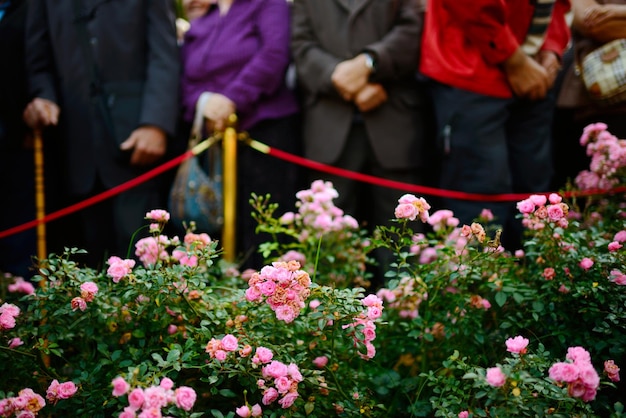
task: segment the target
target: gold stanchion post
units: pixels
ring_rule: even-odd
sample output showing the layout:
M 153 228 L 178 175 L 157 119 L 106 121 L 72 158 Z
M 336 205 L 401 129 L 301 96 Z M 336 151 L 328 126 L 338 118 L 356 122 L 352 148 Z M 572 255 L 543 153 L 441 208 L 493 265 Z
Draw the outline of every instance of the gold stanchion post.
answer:
M 223 257 L 225 261 L 231 262 L 235 261 L 236 241 L 236 204 L 237 198 L 236 194 L 237 186 L 237 134 L 236 127 L 237 117 L 233 113 L 229 118 L 229 123 L 224 133 L 223 140 L 223 188 L 224 210 L 224 224 L 222 232 L 222 245 L 224 252 Z

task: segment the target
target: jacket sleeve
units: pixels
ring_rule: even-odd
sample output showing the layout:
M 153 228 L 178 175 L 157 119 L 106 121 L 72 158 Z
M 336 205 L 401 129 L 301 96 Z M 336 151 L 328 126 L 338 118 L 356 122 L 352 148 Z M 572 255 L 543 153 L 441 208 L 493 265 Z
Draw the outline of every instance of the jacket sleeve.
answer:
M 455 20 L 463 30 L 466 36 L 476 45 L 485 61 L 492 65 L 500 64 L 511 56 L 520 45 L 506 22 L 507 9 L 505 0 L 473 0 L 469 1 L 449 0 L 432 0 L 441 1 L 443 7 L 449 15 L 451 20 Z
M 567 14 L 571 9 L 569 0 L 557 0 L 554 7 L 550 24 L 548 27 L 545 40 L 541 50 L 547 50 L 555 53 L 561 58 L 570 40 L 570 29 L 566 17 Z
M 47 6 L 47 2 L 34 0 L 29 0 L 27 17 L 25 38 L 26 46 L 25 54 L 26 66 L 29 88 L 29 93 L 31 98 L 38 97 L 47 99 L 58 104 L 57 94 L 55 88 L 54 64 L 53 51 L 48 30 Z
M 392 29 L 385 36 L 378 41 L 366 46 L 365 50 L 373 52 L 377 58 L 377 68 L 373 79 L 379 81 L 405 76 L 417 71 L 421 35 L 423 26 L 422 9 L 419 2 L 412 0 L 400 0 L 399 7 Z
M 158 126 L 171 136 L 175 134 L 178 111 L 178 97 L 180 74 L 180 67 L 173 6 L 171 2 L 166 0 L 147 1 L 147 62 L 140 120 L 140 124 Z
M 260 100 L 264 96 L 273 94 L 285 81 L 285 74 L 290 61 L 289 39 L 290 31 L 290 15 L 289 4 L 284 0 L 268 0 L 261 2 L 255 22 L 260 40 L 260 47 L 251 59 L 239 73 L 235 79 L 223 90 L 223 94 L 235 102 L 238 112 L 245 112 L 251 110 Z
M 313 5 L 307 0 L 294 0 L 292 5 L 293 9 L 293 15 L 291 33 L 291 48 L 296 68 L 298 82 L 308 91 L 316 95 L 325 94 L 337 94 L 332 84 L 331 77 L 335 67 L 342 60 L 324 50 L 316 39 L 310 18 L 309 17 L 308 8 L 314 7 L 315 0 L 312 1 Z

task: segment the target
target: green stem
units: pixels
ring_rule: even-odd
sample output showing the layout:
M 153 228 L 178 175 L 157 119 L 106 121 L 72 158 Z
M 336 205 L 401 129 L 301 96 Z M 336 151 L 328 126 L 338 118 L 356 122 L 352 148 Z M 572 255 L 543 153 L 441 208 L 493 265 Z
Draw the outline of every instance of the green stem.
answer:
M 19 350 L 13 349 L 8 347 L 0 346 L 0 350 L 4 350 L 15 354 L 20 354 L 22 355 L 31 357 L 36 358 L 36 357 L 34 354 Z

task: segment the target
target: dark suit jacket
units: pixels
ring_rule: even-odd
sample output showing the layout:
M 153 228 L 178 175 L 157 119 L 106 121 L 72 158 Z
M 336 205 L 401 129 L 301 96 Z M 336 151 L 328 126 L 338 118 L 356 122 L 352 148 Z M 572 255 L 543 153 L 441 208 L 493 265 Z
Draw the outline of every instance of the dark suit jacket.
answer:
M 156 125 L 174 138 L 178 109 L 179 60 L 172 0 L 79 0 L 81 10 L 76 10 L 74 0 L 30 0 L 27 28 L 27 66 L 32 96 L 47 98 L 57 103 L 61 109 L 60 127 L 68 157 L 69 185 L 71 193 L 87 193 L 93 185 L 97 171 L 106 187 L 112 187 L 139 175 L 144 169 L 129 166 L 128 158 L 119 151 L 119 144 L 139 125 Z M 106 105 L 109 109 L 116 130 L 114 138 L 108 134 L 107 125 L 97 107 L 99 102 L 90 84 L 93 80 L 89 54 L 97 64 L 102 87 L 106 90 Z M 82 33 L 78 23 L 81 18 L 85 21 L 88 40 Z M 92 54 L 87 53 L 83 47 L 91 48 Z
M 27 128 L 22 120 L 22 113 L 28 101 L 24 63 L 24 37 L 26 13 L 26 2 L 21 0 L 12 0 L 4 16 L 0 21 L 0 59 L 2 63 L 0 67 L 0 150 L 14 150 L 22 148 Z
M 354 106 L 341 98 L 332 86 L 331 75 L 336 65 L 341 61 L 352 58 L 364 50 L 372 51 L 377 57 L 377 69 L 371 80 L 382 84 L 388 93 L 388 101 L 378 108 L 362 115 L 376 156 L 384 167 L 390 169 L 405 169 L 415 167 L 419 162 L 420 154 L 421 128 L 416 118 L 422 99 L 416 79 L 422 23 L 418 0 L 351 0 L 358 4 L 353 10 L 348 4 L 349 0 L 293 0 L 292 47 L 298 80 L 303 96 L 303 131 L 306 157 L 331 165 L 336 161 L 344 147 L 354 114 Z

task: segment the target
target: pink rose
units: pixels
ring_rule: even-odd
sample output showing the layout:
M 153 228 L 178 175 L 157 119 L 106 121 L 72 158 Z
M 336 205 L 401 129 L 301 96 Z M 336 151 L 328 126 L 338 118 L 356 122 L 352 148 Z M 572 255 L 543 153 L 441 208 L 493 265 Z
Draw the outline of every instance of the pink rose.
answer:
M 238 348 L 238 342 L 237 338 L 230 334 L 226 334 L 221 340 L 222 348 L 226 351 L 231 351 L 229 352 L 236 351 Z
M 535 209 L 535 204 L 531 201 L 528 199 L 521 201 L 517 203 L 517 208 L 520 213 L 524 214 L 528 214 L 532 213 Z
M 262 402 L 264 405 L 268 405 L 272 403 L 277 399 L 279 395 L 277 390 L 272 387 L 267 389 L 263 392 Z
M 242 357 L 248 357 L 251 353 L 252 352 L 252 348 L 250 345 L 246 344 L 243 348 L 239 350 L 239 355 Z
M 314 299 L 309 302 L 309 307 L 314 310 L 318 308 L 320 306 L 321 302 L 319 301 L 320 300 Z
M 552 204 L 557 204 L 561 203 L 562 199 L 563 198 L 559 195 L 555 193 L 551 193 L 548 197 L 548 201 Z
M 553 380 L 560 382 L 572 382 L 578 379 L 578 367 L 572 363 L 558 362 L 550 366 L 549 373 L 549 377 Z
M 87 307 L 87 304 L 85 300 L 81 297 L 76 297 L 71 300 L 71 306 L 73 311 L 75 311 L 78 309 L 81 311 L 85 311 Z
M 610 252 L 614 252 L 618 250 L 623 247 L 618 241 L 613 241 L 607 245 L 608 249 Z
M 256 404 L 252 406 L 251 411 L 251 416 L 254 417 L 258 417 L 262 416 L 262 409 L 260 405 L 258 404 Z
M 285 409 L 290 408 L 299 396 L 300 395 L 296 392 L 289 392 L 283 396 L 278 402 L 284 410 Z
M 17 306 L 9 303 L 5 303 L 0 306 L 0 314 L 5 314 L 10 316 L 15 317 L 19 316 L 20 312 L 20 308 Z
M 24 342 L 18 337 L 14 337 L 16 338 L 13 338 L 9 341 L 8 348 L 11 349 L 15 348 L 24 344 Z
M 469 412 L 467 411 L 462 411 L 458 414 L 458 418 L 468 418 L 469 416 Z
M 112 395 L 116 397 L 122 396 L 128 392 L 130 388 L 130 386 L 123 378 L 119 376 L 112 380 L 113 390 Z
M 193 407 L 195 403 L 197 396 L 195 391 L 193 388 L 185 386 L 181 386 L 175 390 L 176 405 L 180 408 L 186 411 L 190 411 Z
M 548 267 L 544 269 L 543 276 L 546 280 L 551 280 L 555 278 L 556 274 L 555 269 L 551 267 Z
M 129 393 L 128 398 L 129 405 L 135 409 L 139 409 L 143 406 L 145 398 L 143 389 L 139 388 L 135 388 Z
M 160 381 L 159 386 L 166 390 L 166 391 L 172 389 L 174 385 L 174 383 L 170 378 L 166 377 L 165 377 Z
M 107 273 L 112 279 L 114 283 L 118 283 L 121 279 L 131 273 L 132 269 L 135 265 L 135 260 L 131 259 L 122 259 L 118 257 L 114 256 L 109 258 L 107 262 L 109 264 L 109 268 L 107 269 Z
M 291 363 L 287 366 L 288 374 L 294 382 L 300 382 L 303 380 L 303 376 L 301 374 L 297 365 L 293 363 Z
M 151 407 L 147 408 L 144 408 L 138 416 L 138 418 L 163 418 L 162 413 L 160 408 L 156 407 Z
M 490 209 L 484 208 L 481 212 L 479 216 L 479 218 L 482 220 L 480 221 L 488 222 L 492 221 L 494 218 L 493 212 Z
M 242 406 L 235 409 L 237 410 L 235 411 L 238 416 L 243 418 L 247 418 L 251 416 L 251 412 L 249 407 L 245 405 Z
M 143 392 L 144 399 L 143 402 L 143 408 L 156 408 L 160 409 L 164 407 L 168 404 L 169 400 L 166 391 L 162 388 L 158 386 L 152 386 L 147 388 Z
M 328 361 L 328 358 L 325 356 L 318 356 L 320 357 L 316 357 L 313 361 L 313 364 L 318 368 L 323 368 L 327 365 Z
M 282 376 L 275 379 L 274 383 L 279 393 L 284 393 L 288 392 L 291 386 L 291 381 L 288 377 L 284 376 Z
M 493 367 L 487 369 L 486 374 L 486 379 L 488 384 L 494 387 L 500 387 L 504 385 L 506 381 L 506 376 L 499 367 Z
M 620 368 L 616 365 L 615 364 L 613 360 L 606 360 L 604 363 L 604 371 L 607 375 L 610 380 L 614 382 L 619 382 L 620 378 L 619 374 Z
M 566 358 L 573 361 L 576 364 L 591 364 L 591 358 L 590 354 L 587 350 L 580 346 L 576 346 L 574 347 L 569 347 L 567 351 Z
M 16 324 L 15 317 L 6 312 L 3 312 L 0 316 L 0 330 L 5 329 L 10 329 L 14 328 Z
M 625 242 L 626 240 L 626 230 L 623 230 L 616 233 L 613 239 L 618 242 Z
M 407 219 L 412 221 L 416 219 L 419 213 L 416 207 L 411 204 L 399 204 L 395 209 L 394 214 L 397 219 Z
M 96 293 L 97 295 L 98 289 L 97 285 L 93 282 L 86 282 L 82 284 L 81 284 L 80 288 L 81 292 L 81 297 L 87 302 L 92 302 Z
M 585 257 L 580 261 L 579 265 L 582 269 L 587 270 L 588 270 L 593 266 L 594 262 L 589 258 Z
M 619 270 L 615 269 L 610 272 L 609 280 L 616 284 L 621 285 L 626 285 L 626 274 L 623 273 Z
M 136 415 L 135 410 L 132 409 L 132 407 L 125 407 L 122 413 L 120 413 L 119 418 L 136 418 Z
M 521 336 L 515 336 L 517 337 L 507 339 L 505 343 L 506 343 L 507 351 L 514 353 L 522 354 L 526 353 L 526 348 L 529 343 L 529 340 Z
M 264 347 L 258 347 L 253 358 L 253 362 L 255 363 L 259 363 L 264 364 L 268 363 L 272 360 L 273 356 L 273 352 L 269 349 Z
M 278 361 L 273 361 L 267 365 L 262 369 L 262 373 L 264 377 L 268 377 L 277 378 L 282 376 L 286 376 L 288 373 L 288 369 L 286 365 Z
M 544 195 L 531 195 L 530 197 L 529 195 L 529 200 L 531 200 L 535 205 L 539 206 L 543 206 L 545 205 L 547 201 L 547 197 Z
M 158 222 L 165 222 L 169 221 L 170 217 L 170 215 L 167 211 L 160 209 L 155 209 L 146 213 L 145 218 L 149 220 L 152 220 Z
M 59 383 L 57 379 L 53 379 L 46 391 L 46 399 L 47 399 L 52 402 L 58 399 L 57 397 L 57 393 L 59 385 Z
M 551 221 L 557 221 L 564 217 L 565 215 L 563 209 L 560 205 L 551 205 L 549 206 L 548 207 L 548 216 Z
M 591 363 L 587 363 L 579 365 L 579 378 L 587 387 L 596 388 L 599 386 L 600 380 L 599 376 L 597 372 Z
M 9 292 L 14 293 L 12 292 L 16 292 L 23 293 L 29 295 L 33 294 L 35 291 L 33 284 L 25 280 L 21 277 L 14 277 L 14 284 L 9 284 L 7 288 Z

